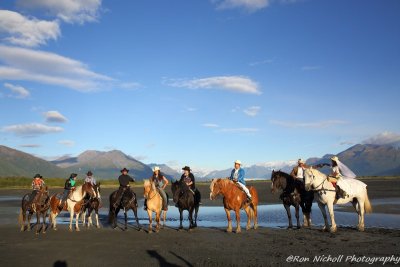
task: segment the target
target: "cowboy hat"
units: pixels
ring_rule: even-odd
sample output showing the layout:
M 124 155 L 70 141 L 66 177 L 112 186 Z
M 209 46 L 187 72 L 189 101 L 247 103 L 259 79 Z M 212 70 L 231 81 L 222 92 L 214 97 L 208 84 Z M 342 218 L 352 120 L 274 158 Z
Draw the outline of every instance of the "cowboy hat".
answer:
M 39 174 L 37 174 L 33 177 L 36 178 L 41 178 L 43 177 Z
M 237 164 L 242 165 L 242 162 L 239 160 L 237 160 L 233 163 Z
M 124 168 L 120 171 L 121 173 L 125 171 L 128 172 L 129 172 L 129 170 L 125 168 Z
M 88 171 L 86 175 L 88 176 L 92 176 L 94 174 L 90 171 Z
M 299 160 L 298 158 L 298 164 L 305 164 L 305 161 L 304 160 L 300 158 Z
M 153 169 L 153 172 L 160 171 L 160 167 L 159 166 L 155 166 Z
M 186 166 L 182 168 L 182 170 L 191 171 L 190 167 L 188 166 Z
M 338 157 L 336 156 L 335 156 L 331 157 L 332 162 L 333 161 L 337 161 L 335 162 L 339 161 Z

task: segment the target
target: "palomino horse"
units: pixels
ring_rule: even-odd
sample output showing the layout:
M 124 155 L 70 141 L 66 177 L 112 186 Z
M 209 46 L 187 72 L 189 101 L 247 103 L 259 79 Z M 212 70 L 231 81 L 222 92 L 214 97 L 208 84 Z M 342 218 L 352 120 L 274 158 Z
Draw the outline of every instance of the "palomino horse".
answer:
M 283 191 L 280 197 L 282 201 L 288 217 L 289 223 L 288 229 L 294 228 L 293 227 L 291 215 L 290 206 L 295 206 L 295 214 L 297 222 L 297 229 L 300 229 L 299 214 L 299 207 L 301 207 L 303 214 L 303 226 L 307 227 L 311 226 L 311 218 L 310 216 L 312 204 L 314 197 L 314 193 L 305 190 L 304 183 L 301 181 L 284 172 L 280 171 L 274 171 L 273 169 L 271 176 L 271 192 L 274 193 L 278 190 L 282 190 Z
M 84 225 L 86 225 L 86 220 L 87 222 L 87 227 L 89 228 L 93 225 L 92 220 L 92 216 L 91 218 L 92 211 L 95 211 L 96 225 L 97 228 L 100 228 L 99 220 L 98 215 L 99 210 L 101 201 L 100 188 L 100 183 L 93 185 L 93 188 L 96 194 L 94 197 L 86 197 L 81 209 L 83 226 Z
M 172 183 L 171 188 L 173 195 L 173 200 L 177 205 L 179 210 L 180 216 L 180 225 L 179 229 L 183 229 L 182 223 L 183 217 L 183 210 L 187 210 L 189 214 L 189 222 L 190 220 L 189 230 L 193 229 L 193 228 L 197 227 L 197 216 L 199 208 L 200 199 L 196 199 L 195 195 L 190 191 L 188 186 L 177 181 Z M 193 212 L 194 214 L 194 221 L 193 218 Z M 199 194 L 200 196 L 200 191 Z
M 250 230 L 251 219 L 253 219 L 254 225 L 254 229 L 258 229 L 257 210 L 258 200 L 258 196 L 257 192 L 255 188 L 251 186 L 249 188 L 250 193 L 252 197 L 252 202 L 248 203 L 246 194 L 238 187 L 235 183 L 228 179 L 213 179 L 210 188 L 210 199 L 213 200 L 219 195 L 223 195 L 223 202 L 228 221 L 228 225 L 227 232 L 232 232 L 232 224 L 231 219 L 230 210 L 235 210 L 237 225 L 236 229 L 236 233 L 241 233 L 240 220 L 240 209 L 244 209 L 246 213 L 247 217 L 247 223 L 246 230 Z
M 79 216 L 84 197 L 88 194 L 92 197 L 96 195 L 96 194 L 91 183 L 86 183 L 82 185 L 77 187 L 76 187 L 74 191 L 69 195 L 64 205 L 61 209 L 59 206 L 61 203 L 61 196 L 56 194 L 50 198 L 50 205 L 51 209 L 50 216 L 51 223 L 54 230 L 57 230 L 56 218 L 62 210 L 70 212 L 70 219 L 69 230 L 72 231 L 72 224 L 74 215 L 76 214 L 75 223 L 75 227 L 76 231 L 80 231 L 78 223 L 79 223 Z
M 160 226 L 160 218 L 163 212 L 163 227 L 165 224 L 167 211 L 166 210 L 162 211 L 163 204 L 162 202 L 162 198 L 160 194 L 157 190 L 154 183 L 153 183 L 148 180 L 144 180 L 144 197 L 146 198 L 147 202 L 147 211 L 149 219 L 149 232 L 147 233 L 151 234 L 152 232 L 152 213 L 154 212 L 156 215 L 155 219 L 156 221 L 156 228 L 155 232 L 159 232 Z
M 37 220 L 36 225 L 36 234 L 40 234 L 40 227 L 39 229 L 41 215 L 43 220 L 42 227 L 42 233 L 46 233 L 46 218 L 48 210 L 50 206 L 49 202 L 49 198 L 48 187 L 46 186 L 42 187 L 35 197 L 36 201 L 31 205 L 29 200 L 30 194 L 25 194 L 22 199 L 21 207 L 18 221 L 21 226 L 21 231 L 24 231 L 25 229 L 26 214 L 28 211 L 27 226 L 27 231 L 30 231 L 31 229 L 30 221 L 33 213 L 36 213 Z M 33 208 L 34 205 L 34 210 Z
M 111 224 L 113 229 L 117 228 L 117 216 L 120 210 L 123 209 L 124 213 L 125 220 L 125 224 L 124 229 L 127 230 L 127 214 L 130 209 L 133 211 L 138 229 L 140 232 L 140 226 L 137 214 L 137 206 L 138 208 L 136 194 L 129 188 L 125 190 L 123 195 L 119 204 L 115 209 L 114 204 L 117 200 L 117 190 L 111 193 L 109 197 L 109 216 L 108 220 L 110 224 Z
M 366 186 L 363 182 L 355 179 L 345 179 L 351 186 L 352 192 L 346 192 L 349 194 L 344 198 L 336 199 L 336 189 L 328 179 L 326 175 L 315 169 L 310 168 L 305 170 L 305 187 L 307 191 L 311 190 L 315 192 L 318 204 L 323 216 L 325 224 L 323 228 L 324 231 L 328 230 L 329 226 L 325 207 L 327 204 L 332 226 L 331 226 L 329 231 L 333 233 L 337 231 L 337 226 L 335 222 L 333 206 L 335 204 L 345 204 L 350 201 L 358 214 L 358 225 L 357 227 L 359 231 L 364 231 L 364 213 L 372 213 L 372 208 L 368 196 Z

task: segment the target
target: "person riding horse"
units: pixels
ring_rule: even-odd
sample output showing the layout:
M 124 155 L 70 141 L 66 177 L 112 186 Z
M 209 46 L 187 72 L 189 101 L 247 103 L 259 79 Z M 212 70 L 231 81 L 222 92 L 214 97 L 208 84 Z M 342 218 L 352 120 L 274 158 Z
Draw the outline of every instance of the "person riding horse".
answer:
M 168 210 L 168 202 L 167 195 L 165 191 L 165 189 L 169 182 L 167 178 L 162 174 L 159 167 L 157 166 L 155 166 L 153 170 L 153 174 L 151 178 L 150 179 L 151 182 L 154 183 L 157 190 L 160 194 L 163 200 L 163 210 Z M 144 202 L 144 210 L 147 210 L 147 199 L 145 199 Z
M 299 180 L 304 184 L 304 170 L 311 167 L 315 169 L 320 168 L 321 168 L 324 166 L 331 166 L 328 164 L 319 164 L 312 166 L 308 166 L 304 160 L 300 158 L 297 162 L 298 165 L 293 168 L 291 173 L 290 174 L 293 178 Z
M 245 175 L 245 171 L 241 167 L 242 164 L 240 160 L 236 160 L 234 163 L 234 168 L 231 172 L 230 178 L 228 178 L 237 184 L 247 195 L 248 202 L 250 202 L 252 201 L 252 197 L 247 187 L 246 188 L 246 183 L 244 179 Z
M 43 187 L 45 184 L 44 180 L 41 178 L 43 178 L 40 174 L 36 174 L 33 179 L 32 184 L 32 188 L 33 190 L 30 196 L 29 200 L 30 200 L 28 205 L 31 207 L 34 212 L 36 212 L 36 206 L 33 204 L 37 201 L 37 197 L 39 192 Z
M 195 186 L 195 179 L 194 175 L 190 172 L 192 171 L 189 166 L 186 166 L 181 169 L 184 171 L 179 182 L 182 184 L 186 184 L 191 192 L 195 197 L 195 199 L 196 203 L 200 203 L 200 197 L 201 199 L 200 193 Z
M 92 171 L 88 171 L 86 175 L 86 177 L 84 181 L 85 183 L 89 183 L 93 186 L 97 185 L 96 184 L 96 181 L 94 177 L 93 178 L 93 174 Z M 82 206 L 82 207 L 86 205 L 91 198 L 90 195 L 86 195 L 84 199 L 85 201 L 85 205 Z
M 63 209 L 65 203 L 71 192 L 75 190 L 76 182 L 76 177 L 79 175 L 75 173 L 72 173 L 65 183 L 64 190 L 62 197 L 62 200 L 59 206 L 59 209 Z
M 332 171 L 330 175 L 328 175 L 328 179 L 331 183 L 335 184 L 336 191 L 336 199 L 343 198 L 344 198 L 348 195 L 348 191 L 350 191 L 350 188 L 348 188 L 348 185 L 344 179 L 351 179 L 356 177 L 356 176 L 347 166 L 340 162 L 338 157 L 334 155 L 331 159 L 332 165 L 331 164 Z
M 130 190 L 129 182 L 135 182 L 135 181 L 132 177 L 128 175 L 129 171 L 128 169 L 124 168 L 119 172 L 123 173 L 119 176 L 118 180 L 120 185 L 118 191 L 117 190 L 116 200 L 113 206 L 116 208 L 120 205 L 121 200 L 126 191 L 126 190 Z

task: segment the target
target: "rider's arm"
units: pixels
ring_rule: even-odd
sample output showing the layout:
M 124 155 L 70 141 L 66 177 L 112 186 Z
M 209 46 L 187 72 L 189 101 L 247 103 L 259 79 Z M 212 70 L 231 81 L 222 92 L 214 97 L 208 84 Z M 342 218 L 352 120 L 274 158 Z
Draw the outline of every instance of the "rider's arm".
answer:
M 162 188 L 164 190 L 168 184 L 169 183 L 168 179 L 164 176 L 163 177 L 164 184 Z
M 243 169 L 240 169 L 238 175 L 238 181 L 244 181 L 244 173 Z

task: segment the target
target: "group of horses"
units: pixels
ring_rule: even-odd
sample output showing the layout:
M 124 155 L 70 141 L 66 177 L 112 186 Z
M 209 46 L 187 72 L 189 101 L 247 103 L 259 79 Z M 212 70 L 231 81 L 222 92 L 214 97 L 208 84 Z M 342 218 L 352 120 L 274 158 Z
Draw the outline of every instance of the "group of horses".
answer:
M 305 169 L 305 180 L 301 181 L 282 171 L 272 171 L 271 180 L 271 192 L 282 191 L 280 197 L 287 213 L 289 224 L 288 228 L 293 228 L 290 206 L 294 206 L 297 223 L 297 228 L 300 228 L 299 208 L 303 211 L 303 227 L 311 227 L 311 206 L 315 197 L 325 222 L 323 230 L 328 230 L 336 233 L 337 227 L 334 219 L 333 204 L 339 204 L 352 203 L 358 215 L 359 219 L 357 229 L 364 232 L 364 213 L 370 213 L 372 209 L 365 186 L 364 188 L 359 181 L 355 180 L 352 185 L 355 189 L 353 193 L 344 198 L 336 199 L 336 191 L 334 186 L 328 179 L 326 175 L 313 168 Z M 61 194 L 49 195 L 47 186 L 39 191 L 35 201 L 32 205 L 29 200 L 29 194 L 23 195 L 19 219 L 21 231 L 25 230 L 27 220 L 27 231 L 31 230 L 30 219 L 35 212 L 37 218 L 36 229 L 37 234 L 46 232 L 46 218 L 50 209 L 49 221 L 52 228 L 57 231 L 57 224 L 56 217 L 63 211 L 68 211 L 70 215 L 69 231 L 72 231 L 73 218 L 75 217 L 75 230 L 79 231 L 79 217 L 81 214 L 83 225 L 90 227 L 92 223 L 91 213 L 95 210 L 96 226 L 100 227 L 99 223 L 98 212 L 101 205 L 100 184 L 94 185 L 87 183 L 77 187 L 68 197 L 65 203 L 61 208 Z M 240 218 L 240 209 L 244 210 L 247 216 L 246 230 L 258 228 L 257 209 L 259 200 L 256 188 L 250 185 L 249 190 L 252 197 L 251 201 L 247 200 L 247 195 L 231 180 L 222 178 L 212 180 L 210 187 L 210 199 L 214 200 L 219 195 L 223 196 L 223 204 L 226 214 L 228 223 L 227 232 L 232 232 L 231 210 L 235 212 L 236 220 L 236 233 L 241 233 Z M 179 230 L 183 229 L 183 212 L 188 210 L 189 230 L 197 227 L 197 217 L 201 198 L 200 194 L 195 194 L 185 185 L 176 180 L 171 186 L 173 200 L 180 212 L 180 223 Z M 144 180 L 144 197 L 147 202 L 147 212 L 149 219 L 148 233 L 153 233 L 153 213 L 155 213 L 155 233 L 165 226 L 167 210 L 163 210 L 163 200 L 155 184 L 148 180 Z M 109 208 L 108 221 L 112 228 L 117 228 L 117 216 L 120 210 L 124 211 L 125 224 L 123 229 L 127 230 L 127 211 L 133 210 L 138 231 L 142 229 L 138 219 L 137 212 L 138 206 L 136 194 L 130 189 L 125 191 L 120 202 L 116 204 L 117 198 L 117 191 L 112 192 L 109 197 Z M 331 227 L 329 228 L 325 206 L 328 207 L 331 223 Z M 164 221 L 161 226 L 161 217 Z

